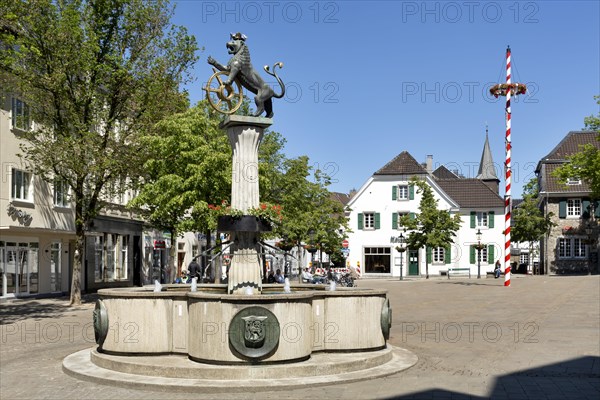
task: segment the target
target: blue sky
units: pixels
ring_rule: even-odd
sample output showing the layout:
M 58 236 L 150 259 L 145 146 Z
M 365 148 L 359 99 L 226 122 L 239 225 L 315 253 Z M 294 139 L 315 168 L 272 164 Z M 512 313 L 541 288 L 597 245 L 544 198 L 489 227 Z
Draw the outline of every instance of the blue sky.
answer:
M 282 61 L 285 67 L 278 73 L 288 87 L 286 98 L 274 102 L 275 117 L 272 129 L 281 133 L 287 140 L 285 152 L 288 157 L 308 155 L 313 165 L 330 173 L 335 181 L 330 190 L 345 192 L 359 187 L 377 170 L 403 150 L 408 150 L 419 162 L 432 153 L 435 166 L 443 164 L 473 178 L 482 152 L 487 122 L 491 147 L 500 178 L 504 154 L 504 99 L 495 99 L 486 93 L 490 85 L 505 80 L 505 51 L 508 44 L 512 48 L 513 82 L 527 83 L 530 92 L 512 102 L 513 196 L 519 196 L 523 184 L 533 177 L 536 163 L 560 141 L 568 131 L 582 129 L 584 116 L 599 113 L 593 96 L 600 94 L 600 1 L 251 1 L 235 2 L 178 0 L 173 23 L 187 27 L 204 49 L 194 71 L 196 82 L 188 87 L 193 104 L 204 96 L 201 88 L 212 72 L 205 59 L 210 55 L 225 65 L 229 57 L 225 48 L 230 32 L 244 32 L 256 68 Z

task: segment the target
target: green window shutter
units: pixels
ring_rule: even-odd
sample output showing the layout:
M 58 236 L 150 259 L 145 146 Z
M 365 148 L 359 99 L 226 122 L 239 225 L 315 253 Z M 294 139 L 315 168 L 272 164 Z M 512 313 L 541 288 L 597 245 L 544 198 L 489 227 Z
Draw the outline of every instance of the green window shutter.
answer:
M 567 210 L 566 204 L 566 200 L 561 200 L 559 203 L 559 218 L 566 218 L 566 208 Z
M 398 187 L 397 185 L 393 185 L 392 188 L 392 200 L 397 200 L 397 193 Z
M 380 213 L 375 213 L 374 215 L 375 229 L 380 229 Z
M 471 244 L 470 249 L 470 264 L 475 264 L 476 262 L 476 250 L 473 244 L 472 246 Z
M 476 213 L 475 211 L 471 211 L 470 216 L 470 228 L 475 228 L 476 226 Z
M 488 227 L 490 228 L 494 228 L 494 220 L 495 212 L 493 211 L 489 211 L 488 214 Z
M 590 217 L 590 201 L 588 200 L 583 200 L 582 203 L 582 217 L 587 219 L 588 218 Z
M 488 264 L 494 264 L 494 258 L 495 260 L 494 251 L 494 246 L 495 245 L 491 244 L 489 245 L 488 246 Z
M 394 212 L 393 214 L 392 212 L 392 229 L 398 229 L 398 213 Z
M 430 247 L 426 247 L 426 251 L 427 263 L 431 264 L 432 262 L 432 249 Z
M 364 229 L 364 217 L 363 213 L 359 213 L 358 216 L 358 229 L 360 230 Z
M 444 259 L 445 264 L 450 264 L 451 262 L 451 246 L 447 246 L 445 249 L 445 261 Z
M 414 200 L 414 185 L 410 184 L 412 185 L 409 185 L 408 190 L 409 188 L 409 200 Z
M 412 220 L 416 219 L 416 214 L 412 212 L 410 212 L 409 215 L 410 219 Z

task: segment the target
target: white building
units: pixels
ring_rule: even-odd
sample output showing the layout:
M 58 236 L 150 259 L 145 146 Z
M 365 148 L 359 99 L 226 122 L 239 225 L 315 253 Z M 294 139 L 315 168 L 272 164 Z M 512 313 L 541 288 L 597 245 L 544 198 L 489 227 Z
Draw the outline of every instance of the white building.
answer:
M 0 164 L 2 168 L 2 178 L 0 182 L 0 297 L 8 297 L 38 295 L 58 295 L 70 292 L 71 276 L 75 243 L 75 217 L 74 206 L 69 200 L 67 187 L 57 182 L 50 184 L 31 173 L 18 155 L 21 151 L 22 134 L 36 127 L 29 114 L 29 106 L 17 96 L 1 92 L 0 103 Z M 89 292 L 108 287 L 136 286 L 150 283 L 155 279 L 170 281 L 199 253 L 199 239 L 196 234 L 186 233 L 177 238 L 175 267 L 177 271 L 168 269 L 169 262 L 170 240 L 165 232 L 144 229 L 144 222 L 123 206 L 131 199 L 133 193 L 124 193 L 116 198 L 106 199 L 112 204 L 91 222 L 86 233 L 81 281 L 82 291 Z
M 468 268 L 472 276 L 478 274 L 477 254 L 480 253 L 480 270 L 482 275 L 493 271 L 496 260 L 503 260 L 504 238 L 504 203 L 498 192 L 499 181 L 496 174 L 488 142 L 487 135 L 477 178 L 465 178 L 453 173 L 443 166 L 432 171 L 433 158 L 429 155 L 425 164 L 420 164 L 405 150 L 372 175 L 349 201 L 350 217 L 350 226 L 353 232 L 348 234 L 350 252 L 348 260 L 352 265 L 360 265 L 362 275 L 399 277 L 402 265 L 402 276 L 425 276 L 427 260 L 430 275 L 445 274 L 449 268 Z M 398 216 L 418 214 L 421 195 L 410 182 L 411 177 L 423 178 L 433 190 L 439 209 L 446 210 L 452 215 L 461 215 L 462 224 L 454 239 L 454 243 L 446 248 L 426 249 L 408 249 L 403 253 L 396 250 L 399 234 L 411 235 L 398 226 Z M 477 231 L 481 231 L 481 241 L 486 246 L 479 252 L 475 249 Z

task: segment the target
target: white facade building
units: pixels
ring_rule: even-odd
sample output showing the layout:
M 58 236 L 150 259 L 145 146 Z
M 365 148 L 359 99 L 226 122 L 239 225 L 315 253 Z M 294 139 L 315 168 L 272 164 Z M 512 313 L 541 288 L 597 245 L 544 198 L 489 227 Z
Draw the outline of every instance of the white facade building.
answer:
M 405 150 L 371 176 L 350 200 L 347 206 L 351 209 L 349 225 L 353 231 L 348 234 L 350 252 L 348 260 L 351 265 L 359 265 L 362 275 L 400 277 L 402 268 L 402 277 L 426 276 L 426 261 L 430 275 L 446 274 L 449 268 L 469 269 L 471 276 L 477 275 L 478 269 L 477 257 L 479 253 L 481 276 L 493 271 L 496 260 L 504 260 L 504 225 L 503 200 L 498 193 L 498 180 L 494 168 L 487 136 L 477 178 L 463 178 L 451 172 L 442 165 L 432 172 L 432 156 L 422 166 Z M 423 179 L 433 190 L 439 209 L 446 210 L 452 215 L 460 215 L 462 223 L 451 245 L 446 248 L 426 249 L 406 249 L 405 253 L 397 250 L 399 234 L 410 235 L 398 223 L 399 216 L 418 214 L 421 195 L 409 181 L 413 176 Z M 481 242 L 486 246 L 477 252 L 477 231 L 481 232 Z

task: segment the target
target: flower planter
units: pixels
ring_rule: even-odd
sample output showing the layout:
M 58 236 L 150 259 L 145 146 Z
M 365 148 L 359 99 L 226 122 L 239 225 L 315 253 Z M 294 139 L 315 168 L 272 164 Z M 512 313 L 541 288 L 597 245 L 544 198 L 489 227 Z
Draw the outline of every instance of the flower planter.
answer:
M 219 216 L 217 230 L 223 232 L 266 232 L 272 230 L 271 224 L 267 220 L 251 215 L 243 215 L 241 216 Z

